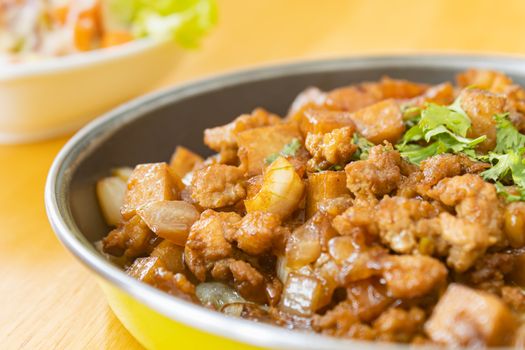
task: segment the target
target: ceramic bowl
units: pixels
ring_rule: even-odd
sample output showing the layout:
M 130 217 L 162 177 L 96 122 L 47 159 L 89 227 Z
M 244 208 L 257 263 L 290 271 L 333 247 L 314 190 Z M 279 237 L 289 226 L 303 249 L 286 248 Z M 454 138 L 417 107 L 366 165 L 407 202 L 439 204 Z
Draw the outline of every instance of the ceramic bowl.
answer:
M 62 57 L 33 62 L 14 64 L 3 64 L 0 68 L 0 143 L 16 143 L 36 141 L 67 133 L 78 129 L 95 117 L 128 100 L 146 92 L 173 68 L 180 54 L 180 49 L 171 42 L 145 39 L 110 48 Z

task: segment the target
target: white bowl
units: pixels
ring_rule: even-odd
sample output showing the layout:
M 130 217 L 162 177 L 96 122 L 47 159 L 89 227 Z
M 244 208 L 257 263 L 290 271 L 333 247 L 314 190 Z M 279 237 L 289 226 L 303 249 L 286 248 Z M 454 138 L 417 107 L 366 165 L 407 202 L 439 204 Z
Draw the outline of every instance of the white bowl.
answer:
M 112 48 L 35 62 L 0 66 L 0 143 L 15 143 L 35 141 L 64 134 L 77 129 L 96 116 L 122 103 L 147 91 L 173 68 L 181 50 L 172 42 L 148 40 L 144 39 Z

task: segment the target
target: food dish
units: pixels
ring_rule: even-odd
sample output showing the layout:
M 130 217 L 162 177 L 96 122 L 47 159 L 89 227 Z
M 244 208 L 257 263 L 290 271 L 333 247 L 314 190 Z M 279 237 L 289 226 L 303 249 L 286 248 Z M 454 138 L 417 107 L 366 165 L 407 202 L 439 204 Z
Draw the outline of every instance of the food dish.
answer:
M 181 47 L 190 47 L 195 45 L 216 21 L 215 1 L 207 0 L 184 1 L 184 7 L 176 7 L 183 2 L 152 1 L 105 0 L 101 2 L 88 0 L 59 1 L 4 1 L 0 6 L 0 103 L 2 107 L 0 118 L 0 143 L 17 143 L 38 141 L 74 131 L 96 116 L 128 100 L 146 92 L 173 70 L 183 53 Z M 93 10 L 86 13 L 92 15 L 102 12 L 111 12 L 112 16 L 106 16 L 104 28 L 116 28 L 114 33 L 130 32 L 134 40 L 107 48 L 81 51 L 74 46 L 75 27 L 85 22 L 75 18 L 76 9 L 70 13 L 68 25 L 46 25 L 41 29 L 38 15 L 49 17 L 48 10 L 57 6 L 64 11 L 64 4 L 70 4 L 71 8 L 87 6 Z M 99 48 L 101 38 L 94 36 L 87 40 L 95 48 Z M 112 11 L 94 10 L 92 5 L 103 4 L 105 8 L 111 5 Z M 34 20 L 17 21 L 17 16 L 31 15 Z M 145 29 L 146 17 L 149 24 L 153 23 L 155 30 Z M 18 42 L 26 43 L 20 46 L 12 46 Z M 168 15 L 159 17 L 160 10 Z M 96 22 L 93 18 L 86 23 Z M 100 36 L 105 33 L 99 28 Z M 141 15 L 145 10 L 149 15 Z M 18 7 L 25 7 L 23 12 Z
M 149 160 L 160 161 L 169 157 L 169 152 L 160 155 L 160 150 L 180 142 L 192 148 L 199 147 L 195 141 L 193 146 L 189 140 L 196 140 L 199 130 L 210 124 L 203 114 L 214 109 L 213 105 L 202 106 L 204 95 L 217 106 L 217 101 L 237 101 L 236 94 L 246 89 L 248 83 L 240 74 L 218 84 L 217 80 L 201 84 L 201 91 L 198 84 L 185 88 L 179 97 L 185 96 L 180 103 L 179 114 L 192 110 L 195 127 L 179 132 L 180 139 L 175 141 L 170 133 L 162 132 L 170 123 L 169 115 L 178 109 L 166 108 L 169 98 L 159 99 L 153 113 L 151 104 L 141 103 L 144 109 L 140 112 L 131 112 L 133 106 L 129 107 L 125 120 L 109 117 L 91 126 L 78 136 L 59 157 L 50 175 L 47 190 L 47 201 L 52 221 L 60 236 L 73 251 L 105 277 L 116 283 L 129 294 L 171 318 L 199 326 L 192 315 L 206 316 L 199 328 L 259 345 L 273 347 L 284 347 L 333 348 L 343 347 L 348 342 L 304 334 L 299 336 L 276 328 L 229 318 L 217 318 L 222 316 L 187 304 L 177 299 L 158 293 L 124 277 L 122 273 L 113 268 L 109 269 L 93 251 L 87 253 L 76 237 L 67 232 L 84 233 L 92 242 L 101 238 L 100 217 L 95 213 L 96 207 L 93 191 L 93 181 L 112 166 L 142 163 Z M 254 90 L 247 97 L 214 116 L 225 122 L 228 114 L 239 114 L 250 106 L 267 103 L 268 108 L 281 113 L 285 112 L 285 103 L 304 85 L 319 85 L 324 89 L 333 88 L 347 81 L 355 82 L 375 79 L 384 74 L 410 78 L 419 77 L 423 81 L 435 83 L 451 78 L 460 69 L 481 63 L 472 58 L 457 60 L 448 68 L 442 61 L 401 59 L 391 58 L 390 60 L 344 61 L 305 65 L 252 73 L 248 80 Z M 143 150 L 129 145 L 124 141 L 141 134 L 150 122 L 149 130 L 165 136 L 155 140 Z M 504 64 L 494 59 L 491 63 L 495 69 L 506 68 L 519 83 L 523 80 L 520 71 L 512 60 L 505 60 Z M 107 155 L 108 146 L 105 141 L 111 135 L 111 145 L 117 154 Z M 69 169 L 74 161 L 74 171 L 67 171 L 67 177 L 63 177 L 57 169 Z M 56 200 L 60 189 L 65 190 L 68 197 Z M 91 145 L 88 150 L 79 150 L 87 139 Z M 237 327 L 250 331 L 250 335 L 243 337 Z M 231 327 L 219 325 L 211 320 L 220 320 Z M 181 316 L 181 310 L 191 310 L 191 314 Z M 273 100 L 282 93 L 282 98 L 278 101 Z M 101 130 L 101 126 L 109 128 L 109 132 Z M 66 221 L 55 216 L 58 212 Z M 149 110 L 148 118 L 141 116 Z M 164 308 L 159 306 L 161 301 L 166 303 Z M 376 345 L 364 344 L 363 348 Z M 260 336 L 264 329 L 265 336 Z M 424 62 L 427 66 L 420 68 Z
M 125 44 L 136 39 L 157 36 L 171 37 L 184 46 L 194 46 L 202 36 L 216 21 L 215 2 L 208 0 L 201 0 L 180 2 L 104 0 L 60 0 L 44 1 L 40 0 L 30 1 L 23 0 L 3 2 L 0 6 L 0 40 L 0 64 L 21 63 L 68 55 Z
M 419 344 L 438 344 L 454 346 L 503 346 L 521 342 L 519 315 L 525 308 L 525 295 L 521 288 L 525 278 L 519 268 L 525 259 L 525 176 L 522 155 L 525 149 L 525 90 L 497 71 L 471 69 L 458 74 L 456 87 L 449 82 L 431 85 L 385 77 L 324 92 L 312 86 L 298 95 L 284 119 L 259 107 L 227 124 L 204 129 L 204 144 L 217 153 L 205 158 L 179 145 L 169 162 L 150 163 L 115 170 L 113 175 L 97 181 L 97 196 L 107 223 L 115 228 L 100 242 L 102 251 L 114 262 L 121 265 L 129 275 L 170 294 L 232 316 L 339 337 Z M 462 305 L 469 298 L 473 304 Z

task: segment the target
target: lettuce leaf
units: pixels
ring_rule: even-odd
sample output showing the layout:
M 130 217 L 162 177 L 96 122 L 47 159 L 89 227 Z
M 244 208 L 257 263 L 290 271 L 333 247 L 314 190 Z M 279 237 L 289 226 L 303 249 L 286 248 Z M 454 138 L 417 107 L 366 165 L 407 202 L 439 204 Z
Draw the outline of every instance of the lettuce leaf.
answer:
M 197 46 L 202 38 L 217 22 L 217 6 L 215 0 L 108 0 L 109 13 L 122 22 L 129 24 L 133 33 L 137 37 L 150 37 L 173 40 L 183 47 L 188 48 L 192 48 Z

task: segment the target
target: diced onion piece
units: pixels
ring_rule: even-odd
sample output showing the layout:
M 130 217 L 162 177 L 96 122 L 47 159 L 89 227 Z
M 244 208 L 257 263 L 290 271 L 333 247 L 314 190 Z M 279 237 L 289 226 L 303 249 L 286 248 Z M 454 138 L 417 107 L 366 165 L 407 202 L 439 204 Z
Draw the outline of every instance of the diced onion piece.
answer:
M 307 223 L 294 230 L 287 242 L 286 249 L 287 266 L 291 268 L 296 269 L 313 262 L 318 258 L 321 253 L 321 247 L 319 233 L 315 225 L 310 225 Z
M 287 280 L 288 274 L 289 274 L 291 270 L 288 266 L 286 256 L 279 256 L 277 257 L 276 268 L 276 272 L 277 276 L 282 283 L 285 284 Z
M 261 190 L 251 199 L 245 201 L 246 212 L 261 211 L 273 213 L 279 215 L 284 218 L 290 215 L 297 207 L 302 198 L 305 186 L 292 165 L 284 157 L 278 157 L 267 169 L 264 175 Z
M 120 178 L 124 181 L 127 182 L 133 171 L 133 168 L 129 167 L 120 167 L 112 170 L 112 175 Z
M 197 285 L 195 292 L 197 297 L 201 303 L 206 306 L 212 305 L 216 310 L 220 310 L 226 305 L 234 303 L 242 303 L 246 302 L 237 292 L 230 287 L 222 283 L 218 282 L 205 282 Z
M 159 236 L 180 246 L 184 246 L 186 242 L 190 229 L 194 222 L 197 221 L 200 215 L 193 205 L 183 201 L 156 201 L 145 204 L 137 209 L 137 213 L 153 232 Z
M 99 204 L 106 223 L 111 226 L 116 226 L 121 222 L 122 218 L 120 208 L 124 202 L 124 198 L 127 187 L 126 182 L 119 177 L 115 176 L 103 178 L 96 183 L 96 191 Z
M 301 316 L 310 316 L 317 310 L 322 307 L 323 295 L 324 290 L 321 281 L 315 277 L 311 276 L 306 276 L 294 273 L 289 274 L 289 275 L 281 297 L 281 302 L 280 307 L 283 311 Z
M 164 240 L 154 248 L 150 255 L 152 257 L 158 257 L 162 262 L 168 270 L 174 273 L 185 273 L 184 253 L 184 248 L 171 242 L 172 241 Z

